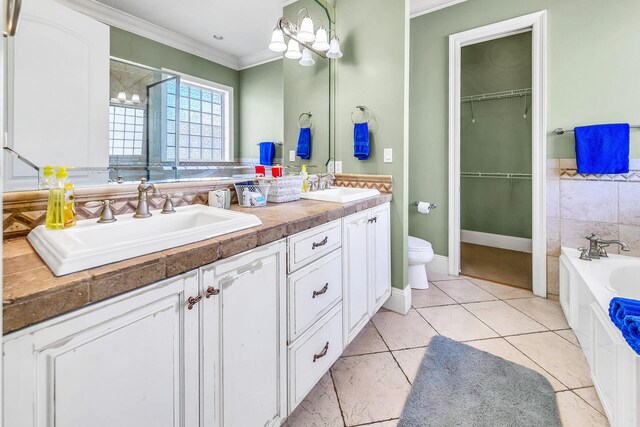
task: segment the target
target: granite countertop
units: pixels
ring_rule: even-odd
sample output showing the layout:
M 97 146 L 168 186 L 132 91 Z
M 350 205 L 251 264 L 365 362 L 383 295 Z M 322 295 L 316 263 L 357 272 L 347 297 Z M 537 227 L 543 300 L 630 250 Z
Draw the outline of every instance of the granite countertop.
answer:
M 262 208 L 242 208 L 235 204 L 232 209 L 253 214 L 260 218 L 262 225 L 210 239 L 58 277 L 53 274 L 24 237 L 4 240 L 3 252 L 3 334 L 14 331 L 53 317 L 158 281 L 201 267 L 220 259 L 229 257 L 354 213 L 391 201 L 392 193 L 384 193 L 377 197 L 345 204 L 309 200 L 269 205 Z

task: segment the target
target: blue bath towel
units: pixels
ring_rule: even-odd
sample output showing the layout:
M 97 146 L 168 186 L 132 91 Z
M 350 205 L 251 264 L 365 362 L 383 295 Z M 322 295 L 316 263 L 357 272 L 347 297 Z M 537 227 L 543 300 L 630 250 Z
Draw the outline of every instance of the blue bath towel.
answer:
M 597 125 L 577 127 L 574 129 L 575 133 L 575 142 L 577 166 L 578 173 L 585 174 L 617 174 L 629 172 L 629 147 L 630 143 L 629 134 L 629 124 L 608 124 L 606 125 Z
M 260 164 L 263 165 L 272 166 L 275 155 L 276 148 L 274 142 L 259 142 L 260 152 Z
M 368 123 L 356 123 L 354 126 L 354 156 L 360 160 L 365 160 L 369 159 L 370 153 L 370 143 L 369 134 Z
M 297 148 L 296 153 L 297 156 L 304 160 L 310 160 L 312 150 L 311 145 L 311 129 L 308 127 L 304 128 L 300 128 Z
M 636 300 L 618 297 L 614 297 L 610 302 L 609 309 L 609 315 L 614 324 L 621 330 L 625 327 L 624 322 L 626 316 L 640 316 L 640 301 Z
M 626 330 L 621 332 L 623 332 L 623 336 L 627 342 L 636 353 L 640 355 L 640 317 L 638 316 L 631 315 L 626 317 L 624 322 Z

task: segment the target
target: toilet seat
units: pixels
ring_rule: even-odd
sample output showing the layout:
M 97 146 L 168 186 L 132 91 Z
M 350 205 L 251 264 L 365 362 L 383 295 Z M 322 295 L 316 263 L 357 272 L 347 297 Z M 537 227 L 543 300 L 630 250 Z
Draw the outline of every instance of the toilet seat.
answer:
M 408 238 L 408 260 L 409 268 L 408 272 L 409 280 L 409 285 L 414 289 L 426 289 L 429 287 L 426 264 L 433 260 L 434 254 L 431 243 L 425 240 L 410 236 Z

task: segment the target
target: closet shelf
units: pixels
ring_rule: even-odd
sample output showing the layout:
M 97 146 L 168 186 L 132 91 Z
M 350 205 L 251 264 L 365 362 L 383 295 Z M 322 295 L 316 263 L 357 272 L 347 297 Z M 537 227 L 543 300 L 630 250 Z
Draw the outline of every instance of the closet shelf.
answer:
M 473 102 L 480 101 L 502 99 L 518 97 L 529 96 L 533 93 L 531 88 L 525 88 L 523 89 L 518 89 L 506 91 L 497 92 L 473 95 L 461 97 L 461 103 Z
M 531 179 L 532 176 L 531 173 L 511 173 L 489 172 L 461 172 L 460 176 L 463 178 L 481 178 L 504 179 Z

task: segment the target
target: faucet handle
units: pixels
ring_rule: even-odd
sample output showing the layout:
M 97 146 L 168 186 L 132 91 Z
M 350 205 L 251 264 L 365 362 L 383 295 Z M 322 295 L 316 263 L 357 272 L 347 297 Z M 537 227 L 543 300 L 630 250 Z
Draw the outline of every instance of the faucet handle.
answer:
M 161 213 L 164 214 L 171 214 L 176 212 L 174 208 L 172 198 L 175 197 L 180 197 L 184 195 L 181 193 L 175 193 L 173 194 L 167 194 L 162 196 L 165 200 Z
M 599 240 L 595 233 L 591 233 L 591 235 L 589 236 L 585 236 L 585 240 L 586 239 L 590 241 L 594 241 Z
M 98 223 L 111 223 L 117 220 L 114 215 L 113 209 L 111 205 L 114 202 L 111 200 L 106 200 L 102 201 L 92 201 L 84 203 L 84 206 L 88 208 L 93 208 L 97 207 L 102 206 Z
M 589 248 L 583 247 L 581 247 L 577 250 L 581 252 L 580 257 L 581 260 L 589 261 L 593 260 L 592 259 L 589 252 Z

